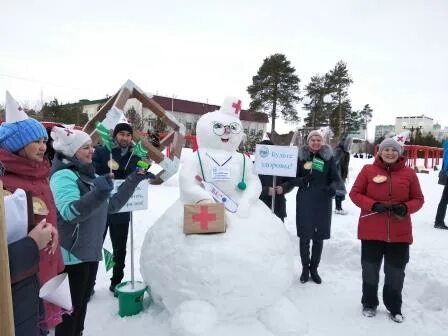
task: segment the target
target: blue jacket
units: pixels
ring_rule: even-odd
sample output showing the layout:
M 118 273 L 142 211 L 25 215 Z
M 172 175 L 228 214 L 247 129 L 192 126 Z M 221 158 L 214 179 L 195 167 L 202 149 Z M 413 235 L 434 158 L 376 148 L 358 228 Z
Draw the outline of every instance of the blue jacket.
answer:
M 144 179 L 146 175 L 131 174 L 118 189 L 117 193 L 111 196 L 109 192 L 96 189 L 92 181 L 97 177 L 92 164 L 84 165 L 72 159 L 66 158 L 58 154 L 53 162 L 50 184 L 58 212 L 58 219 L 60 243 L 65 265 L 91 261 L 100 261 L 102 257 L 103 234 L 106 227 L 107 214 L 119 211 L 132 195 L 138 183 Z

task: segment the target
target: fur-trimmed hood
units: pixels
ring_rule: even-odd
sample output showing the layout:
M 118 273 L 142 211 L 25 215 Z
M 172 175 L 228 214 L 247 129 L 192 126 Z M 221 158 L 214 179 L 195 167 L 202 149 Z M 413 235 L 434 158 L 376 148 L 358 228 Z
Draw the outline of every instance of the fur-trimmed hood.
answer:
M 333 152 L 330 146 L 324 143 L 318 152 L 319 156 L 324 160 L 327 161 L 333 157 Z M 310 149 L 308 145 L 306 145 L 299 148 L 298 156 L 300 161 L 307 161 L 311 160 L 311 153 Z

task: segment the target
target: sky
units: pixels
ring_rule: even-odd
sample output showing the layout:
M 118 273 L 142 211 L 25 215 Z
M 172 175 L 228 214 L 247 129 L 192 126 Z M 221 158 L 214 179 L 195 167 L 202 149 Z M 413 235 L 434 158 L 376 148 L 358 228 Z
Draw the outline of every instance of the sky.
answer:
M 225 96 L 242 97 L 243 109 L 249 106 L 250 98 L 246 90 L 265 58 L 276 53 L 285 54 L 301 80 L 301 93 L 312 75 L 326 73 L 340 60 L 345 61 L 354 82 L 350 89 L 353 109 L 361 109 L 367 103 L 374 109 L 372 124 L 393 124 L 396 116 L 425 115 L 448 127 L 448 120 L 444 100 L 446 87 L 448 51 L 448 2 L 441 0 L 388 0 L 366 1 L 353 0 L 323 1 L 282 0 L 212 1 L 157 1 L 147 0 L 109 1 L 0 0 L 0 98 L 7 89 L 22 104 L 32 105 L 41 100 L 47 101 L 55 97 L 62 102 L 75 102 L 81 99 L 98 99 L 115 93 L 126 80 L 130 79 L 146 92 L 183 99 L 220 104 Z M 293 127 L 281 123 L 281 132 Z M 299 116 L 303 118 L 307 113 L 299 107 Z

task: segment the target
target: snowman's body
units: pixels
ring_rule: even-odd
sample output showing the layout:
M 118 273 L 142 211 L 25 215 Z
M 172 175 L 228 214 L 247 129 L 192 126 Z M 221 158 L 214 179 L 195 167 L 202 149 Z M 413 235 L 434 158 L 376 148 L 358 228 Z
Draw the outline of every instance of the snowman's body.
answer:
M 154 298 L 165 306 L 169 312 L 173 314 L 173 328 L 183 335 L 195 335 L 210 334 L 214 326 L 236 319 L 256 316 L 281 300 L 293 282 L 293 250 L 290 237 L 283 224 L 258 197 L 261 191 L 261 184 L 248 157 L 244 158 L 236 149 L 241 139 L 231 139 L 221 143 L 221 138 L 211 139 L 218 135 L 211 133 L 210 127 L 217 119 L 224 126 L 238 119 L 216 111 L 203 116 L 198 123 L 199 154 L 193 155 L 192 160 L 185 162 L 181 168 L 179 177 L 180 197 L 156 222 L 148 232 L 142 247 L 140 264 L 143 278 L 150 287 Z M 203 189 L 195 178 L 197 174 L 206 181 L 212 182 L 239 205 L 237 213 L 226 212 L 225 217 L 227 228 L 225 233 L 205 235 L 184 235 L 183 230 L 183 204 L 191 204 L 213 202 L 211 195 Z M 246 189 L 241 191 L 237 186 L 242 180 L 243 172 Z M 271 317 L 265 315 L 264 319 L 269 325 Z M 186 319 L 185 314 L 191 314 Z M 266 335 L 273 335 L 267 331 Z

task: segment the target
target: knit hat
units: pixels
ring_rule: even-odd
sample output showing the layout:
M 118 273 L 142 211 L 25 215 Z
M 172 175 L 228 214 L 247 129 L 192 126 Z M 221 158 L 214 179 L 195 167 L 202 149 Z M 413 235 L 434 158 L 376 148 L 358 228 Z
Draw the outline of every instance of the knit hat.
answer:
M 390 147 L 394 148 L 400 155 L 403 153 L 403 148 L 395 139 L 391 138 L 385 138 L 380 144 L 378 153 L 381 154 L 381 153 L 385 148 Z
M 62 127 L 56 126 L 52 128 L 51 135 L 53 139 L 53 147 L 55 151 L 63 154 L 68 157 L 73 157 L 78 150 L 80 148 L 89 141 L 91 141 L 90 136 L 86 133 L 80 130 L 73 129 Z
M 42 124 L 36 120 L 27 116 L 23 109 L 12 97 L 8 91 L 6 93 L 5 116 L 5 122 L 0 127 L 0 147 L 12 153 L 16 152 L 33 142 L 42 139 L 49 139 L 46 131 Z
M 313 136 L 317 136 L 321 137 L 321 138 L 323 142 L 323 137 L 322 133 L 318 130 L 312 130 L 307 136 L 307 142 L 309 142 L 310 138 Z
M 133 132 L 133 128 L 132 127 L 129 123 L 121 122 L 115 126 L 113 133 L 113 138 L 115 138 L 117 134 L 118 133 L 122 131 L 126 131 L 130 133 L 132 136 Z

